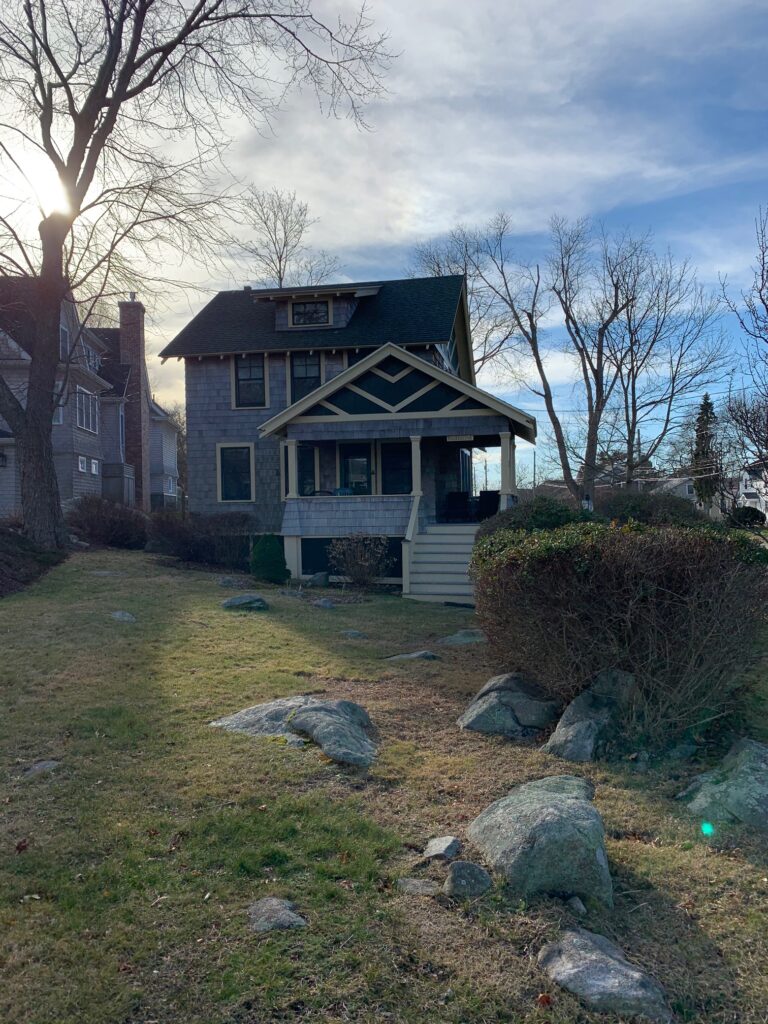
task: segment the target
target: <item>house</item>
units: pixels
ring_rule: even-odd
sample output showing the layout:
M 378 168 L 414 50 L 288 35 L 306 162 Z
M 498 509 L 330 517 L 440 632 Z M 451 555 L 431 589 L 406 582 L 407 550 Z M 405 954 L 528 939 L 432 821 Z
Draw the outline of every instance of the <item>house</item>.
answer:
M 119 328 L 83 328 L 73 301 L 62 303 L 60 330 L 60 364 L 57 376 L 60 398 L 53 418 L 52 441 L 60 495 L 64 508 L 83 495 L 98 495 L 144 509 L 176 502 L 178 473 L 176 467 L 176 429 L 168 415 L 150 396 L 145 357 L 144 306 L 133 298 L 119 304 Z M 29 324 L 29 279 L 0 278 L 0 376 L 24 399 L 30 359 L 24 347 Z M 20 514 L 20 490 L 15 441 L 8 425 L 0 418 L 0 519 Z
M 739 475 L 735 502 L 738 507 L 752 507 L 768 516 L 768 462 L 757 461 L 744 467 Z
M 388 536 L 395 567 L 391 573 L 409 596 L 444 600 L 472 598 L 466 569 L 478 519 L 512 503 L 515 492 L 515 438 L 535 441 L 536 420 L 475 386 L 465 280 L 458 276 L 275 289 L 228 291 L 216 295 L 160 354 L 185 360 L 189 507 L 193 513 L 249 512 L 256 532 L 281 534 L 291 574 L 298 579 L 326 569 L 329 540 L 360 532 Z M 471 451 L 495 446 L 501 449 L 501 490 L 475 494 Z

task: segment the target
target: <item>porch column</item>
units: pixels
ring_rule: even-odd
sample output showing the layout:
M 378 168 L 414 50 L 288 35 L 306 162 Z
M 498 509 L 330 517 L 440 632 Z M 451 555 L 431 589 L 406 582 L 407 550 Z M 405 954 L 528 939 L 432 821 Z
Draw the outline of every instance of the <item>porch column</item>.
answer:
M 286 445 L 288 466 L 287 499 L 299 498 L 298 489 L 298 472 L 297 443 L 297 439 L 288 439 L 285 443 Z
M 500 432 L 501 458 L 501 475 L 499 508 L 503 510 L 510 506 L 510 496 L 517 493 L 515 462 L 515 442 L 514 435 L 509 432 Z
M 422 486 L 421 461 L 421 436 L 410 436 L 411 446 L 412 476 L 412 488 L 411 492 L 412 496 L 419 496 L 423 495 Z

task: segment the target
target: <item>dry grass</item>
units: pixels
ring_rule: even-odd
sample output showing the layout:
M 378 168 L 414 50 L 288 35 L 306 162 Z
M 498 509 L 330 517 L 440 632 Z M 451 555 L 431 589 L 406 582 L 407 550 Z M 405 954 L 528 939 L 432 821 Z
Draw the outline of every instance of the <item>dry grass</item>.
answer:
M 1 604 L 3 710 L 0 725 L 7 794 L 0 836 L 0 949 L 7 982 L 0 993 L 0 1019 L 27 1024 L 255 1024 L 267 1021 L 356 1022 L 617 1022 L 617 1017 L 588 1015 L 568 994 L 551 990 L 535 965 L 535 954 L 571 916 L 554 898 L 520 905 L 499 890 L 471 907 L 396 895 L 392 880 L 412 870 L 429 835 L 464 832 L 473 815 L 518 782 L 563 771 L 564 765 L 532 748 L 458 732 L 454 719 L 494 668 L 482 647 L 434 648 L 435 638 L 471 624 L 471 612 L 381 597 L 327 611 L 270 591 L 271 612 L 255 616 L 228 615 L 217 607 L 226 594 L 210 574 L 172 569 L 140 554 L 96 553 L 77 556 L 28 591 Z M 734 831 L 706 841 L 672 798 L 695 769 L 661 764 L 642 776 L 627 766 L 568 766 L 594 779 L 618 898 L 612 914 L 593 906 L 586 924 L 614 939 L 663 981 L 681 1021 L 757 1024 L 768 1020 L 768 871 L 764 839 Z M 368 775 L 331 765 L 314 749 L 300 751 L 207 728 L 210 719 L 273 696 L 315 691 L 365 704 L 380 732 L 381 755 Z M 295 898 L 311 922 L 307 931 L 258 938 L 246 930 L 244 907 L 265 892 Z M 386 664 L 387 654 L 427 647 L 440 651 L 442 661 Z M 61 758 L 59 771 L 33 779 L 19 777 L 22 766 L 41 757 Z M 140 621 L 126 628 L 108 618 L 117 607 L 133 612 Z M 341 629 L 367 631 L 371 642 L 340 640 Z M 535 1004 L 543 989 L 554 996 L 549 1010 Z M 95 578 L 93 570 L 112 570 L 123 575 Z

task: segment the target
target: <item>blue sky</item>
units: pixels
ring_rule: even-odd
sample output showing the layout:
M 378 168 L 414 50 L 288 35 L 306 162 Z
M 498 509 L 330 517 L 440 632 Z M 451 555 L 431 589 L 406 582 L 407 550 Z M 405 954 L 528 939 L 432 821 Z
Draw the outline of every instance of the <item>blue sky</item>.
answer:
M 243 182 L 294 189 L 318 219 L 311 241 L 339 255 L 349 278 L 396 277 L 406 272 L 413 244 L 446 231 L 456 222 L 477 223 L 503 208 L 513 216 L 524 252 L 540 250 L 550 215 L 592 216 L 611 227 L 653 231 L 658 246 L 693 259 L 703 281 L 716 287 L 720 273 L 739 286 L 747 282 L 754 249 L 753 223 L 759 204 L 768 204 L 768 8 L 764 0 L 663 0 L 571 0 L 518 0 L 513 4 L 474 0 L 471 4 L 445 0 L 381 0 L 369 8 L 377 26 L 389 32 L 391 48 L 400 54 L 387 80 L 388 94 L 369 107 L 370 132 L 359 132 L 349 121 L 324 118 L 310 94 L 291 96 L 271 135 L 260 135 L 233 123 L 230 165 Z M 205 300 L 197 295 L 157 318 L 155 348 L 159 348 Z M 170 363 L 154 374 L 160 398 L 180 398 L 181 369 Z M 322 1 L 320 11 L 338 10 L 339 0 Z M 200 281 L 198 267 L 181 270 Z M 205 280 L 209 288 L 232 283 Z

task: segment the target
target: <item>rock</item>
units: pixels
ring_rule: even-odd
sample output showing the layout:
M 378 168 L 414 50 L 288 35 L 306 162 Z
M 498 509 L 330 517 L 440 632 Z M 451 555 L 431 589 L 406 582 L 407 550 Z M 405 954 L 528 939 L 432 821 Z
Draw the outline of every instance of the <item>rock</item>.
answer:
M 268 610 L 269 606 L 267 602 L 261 595 L 255 594 L 243 594 L 229 598 L 222 602 L 221 607 L 228 610 L 253 611 L 261 611 Z
M 74 549 L 78 549 L 82 550 L 89 549 L 90 545 L 88 542 L 84 541 L 73 535 L 69 535 L 68 539 L 70 547 Z
M 565 896 L 577 895 L 585 899 L 596 898 L 609 907 L 613 905 L 612 886 L 605 847 L 605 837 L 602 819 L 591 803 L 594 789 L 587 780 L 571 776 L 560 776 L 538 780 L 515 788 L 505 797 L 486 808 L 469 826 L 468 833 L 493 869 L 503 874 L 508 884 L 523 897 L 543 892 Z
M 487 642 L 485 635 L 481 629 L 468 629 L 460 630 L 449 636 L 444 637 L 437 642 L 442 645 L 467 645 Z
M 620 948 L 604 937 L 580 928 L 565 931 L 556 942 L 548 944 L 539 953 L 538 964 L 552 981 L 576 995 L 591 1009 L 621 1016 L 634 1016 L 662 1024 L 674 1020 L 663 990 L 657 981 L 642 969 L 630 963 Z
M 397 662 L 419 660 L 427 660 L 429 661 L 440 660 L 438 656 L 431 652 L 426 650 L 392 656 L 384 659 L 391 662 Z
M 582 901 L 578 896 L 572 896 L 566 902 L 566 904 L 573 914 L 579 917 L 583 917 L 587 915 L 587 911 L 586 907 Z
M 558 707 L 555 701 L 549 700 L 537 685 L 513 672 L 491 678 L 477 694 L 457 723 L 463 729 L 516 738 L 532 735 L 556 720 Z
M 336 608 L 336 604 L 331 600 L 327 598 L 320 598 L 311 602 L 314 607 L 326 609 L 332 609 Z
M 440 891 L 439 885 L 435 882 L 427 879 L 409 878 L 399 878 L 396 884 L 398 890 L 408 895 L 419 896 L 436 896 Z
M 543 748 L 546 752 L 573 762 L 589 762 L 613 737 L 618 724 L 620 710 L 630 701 L 634 688 L 634 676 L 619 670 L 607 670 L 596 675 L 590 687 L 577 696 L 565 709 L 555 730 Z
M 368 767 L 374 760 L 377 752 L 375 745 L 366 732 L 371 726 L 370 718 L 364 708 L 352 701 L 338 700 L 305 705 L 290 718 L 290 726 L 293 731 L 310 736 L 321 748 L 324 754 L 336 762 L 361 767 Z
M 134 623 L 137 621 L 135 616 L 126 611 L 119 610 L 111 613 L 111 617 L 116 621 L 124 623 Z
M 344 700 L 322 702 L 310 696 L 297 696 L 277 700 L 248 708 L 229 716 L 210 722 L 212 726 L 253 736 L 282 737 L 291 745 L 303 746 L 305 734 L 310 736 L 330 759 L 341 763 L 367 767 L 376 756 L 376 746 L 366 733 L 371 724 L 368 714 L 360 705 Z
M 492 887 L 493 883 L 491 877 L 485 869 L 478 865 L 469 861 L 457 860 L 449 865 L 447 877 L 442 890 L 444 894 L 457 899 L 474 899 L 482 895 Z
M 265 932 L 273 930 L 283 930 L 306 927 L 307 921 L 295 912 L 296 906 L 293 902 L 283 899 L 272 897 L 268 897 L 255 902 L 248 908 L 249 922 L 252 929 L 257 932 Z
M 314 574 L 304 581 L 302 585 L 307 588 L 321 588 L 328 587 L 330 580 L 328 572 L 319 572 Z
M 23 776 L 29 778 L 33 777 L 53 771 L 59 767 L 62 762 L 52 759 L 36 761 L 22 770 Z
M 678 798 L 688 800 L 688 811 L 699 818 L 716 823 L 741 823 L 763 831 L 768 831 L 768 746 L 753 740 L 744 738 L 734 744 L 716 769 L 699 776 Z
M 351 629 L 340 632 L 340 634 L 343 638 L 351 640 L 365 640 L 369 639 L 368 634 L 355 629 Z
M 462 847 L 461 841 L 456 837 L 452 836 L 444 836 L 431 839 L 428 843 L 424 851 L 423 856 L 424 860 L 439 859 L 449 860 L 459 855 L 461 851 Z

